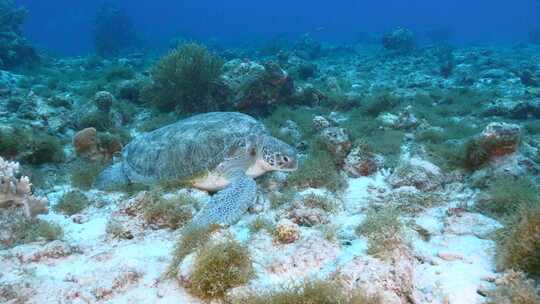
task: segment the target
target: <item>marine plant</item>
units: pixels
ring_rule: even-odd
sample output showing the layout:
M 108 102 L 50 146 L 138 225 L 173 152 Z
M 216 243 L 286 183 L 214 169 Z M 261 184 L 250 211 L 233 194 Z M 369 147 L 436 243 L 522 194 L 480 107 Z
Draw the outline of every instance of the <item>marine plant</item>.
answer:
M 185 224 L 192 218 L 191 206 L 196 205 L 197 201 L 192 197 L 185 194 L 181 194 L 172 198 L 164 198 L 160 191 L 155 190 L 147 193 L 142 203 L 143 217 L 147 223 L 159 226 L 165 226 L 172 229 L 176 229 L 183 226 Z
M 263 216 L 257 216 L 256 218 L 249 223 L 248 227 L 249 229 L 252 234 L 256 233 L 262 230 L 264 230 L 270 233 L 274 230 L 274 223 L 270 220 L 266 218 Z
M 303 206 L 310 208 L 318 208 L 327 212 L 333 212 L 337 210 L 338 206 L 337 202 L 328 195 L 322 194 L 312 193 L 305 195 L 301 198 L 301 202 Z
M 54 136 L 39 132 L 36 132 L 33 137 L 29 144 L 31 153 L 28 155 L 21 158 L 22 161 L 29 164 L 41 164 L 51 162 L 60 162 L 63 160 L 64 156 L 62 144 L 58 138 Z
M 380 122 L 375 119 L 375 117 L 368 116 L 364 114 L 364 110 L 361 108 L 355 108 L 347 113 L 349 118 L 341 124 L 348 132 L 353 142 L 355 141 L 362 140 L 367 137 L 370 137 L 381 127 Z
M 334 281 L 323 280 L 319 279 L 307 279 L 301 282 L 295 282 L 286 285 L 277 290 L 265 292 L 257 295 L 248 295 L 237 297 L 230 301 L 234 304 L 383 304 L 382 299 L 376 295 L 367 295 L 363 290 L 357 289 L 349 293 L 345 291 L 342 285 Z
M 189 292 L 205 300 L 223 298 L 228 290 L 247 283 L 253 274 L 253 268 L 251 258 L 247 248 L 234 240 L 227 240 L 214 243 L 209 243 L 199 249 L 194 264 L 194 268 L 190 277 L 191 283 L 190 287 L 188 288 Z
M 218 225 L 203 226 L 191 225 L 187 225 L 182 229 L 182 233 L 180 238 L 176 245 L 174 250 L 172 254 L 172 260 L 168 268 L 167 275 L 170 277 L 174 277 L 177 275 L 179 266 L 182 262 L 185 257 L 205 244 L 209 239 L 212 233 L 218 229 L 220 229 Z
M 526 206 L 522 206 L 517 214 L 511 220 L 507 221 L 505 228 L 498 232 L 497 243 L 497 260 L 500 267 L 504 269 L 512 269 L 522 271 L 534 276 L 540 275 L 540 204 L 532 207 Z
M 27 164 L 38 165 L 50 162 L 59 162 L 63 160 L 64 154 L 61 141 L 57 137 L 47 134 L 46 132 L 19 127 L 10 128 L 0 129 L 0 154 L 12 158 L 19 159 Z
M 404 225 L 400 219 L 400 213 L 398 208 L 389 206 L 379 209 L 381 210 L 371 209 L 367 212 L 365 220 L 356 228 L 356 234 L 365 236 L 368 240 L 368 254 L 378 257 L 383 258 L 389 253 L 402 246 L 405 242 L 403 233 Z
M 218 79 L 222 72 L 223 61 L 200 44 L 189 43 L 180 46 L 163 57 L 156 63 L 151 72 L 152 83 L 144 88 L 142 94 L 144 99 L 164 111 L 177 110 L 182 113 L 187 113 L 202 112 L 221 109 L 224 106 L 213 100 L 212 96 L 218 88 Z
M 79 213 L 89 206 L 90 202 L 86 196 L 82 192 L 77 190 L 73 190 L 63 195 L 63 196 L 60 200 L 53 208 L 56 212 L 60 212 L 70 216 Z
M 526 277 L 524 273 L 517 271 L 510 270 L 504 274 L 500 280 L 498 280 L 496 288 L 493 290 L 489 291 L 486 304 L 500 304 L 504 303 L 511 304 L 535 304 L 540 303 L 540 296 L 534 282 Z
M 347 181 L 340 173 L 336 167 L 335 159 L 325 150 L 315 148 L 310 150 L 308 157 L 303 163 L 299 165 L 299 169 L 288 176 L 287 181 L 287 187 L 306 188 L 310 187 L 315 188 L 326 188 L 333 192 L 341 192 L 347 187 Z
M 81 129 L 92 127 L 99 131 L 106 131 L 110 130 L 113 126 L 112 116 L 110 112 L 94 111 L 86 113 L 82 116 L 80 121 L 78 124 L 78 128 Z
M 479 201 L 475 207 L 488 214 L 501 217 L 506 216 L 512 216 L 519 212 L 524 207 L 540 206 L 539 188 L 533 181 L 526 177 L 516 177 L 509 175 L 502 175 L 497 177 L 488 184 L 487 193 L 490 199 Z
M 540 119 L 537 119 L 533 120 L 529 120 L 525 122 L 524 123 L 524 128 L 528 134 L 540 134 Z
M 370 116 L 375 117 L 384 112 L 388 112 L 400 104 L 400 99 L 396 97 L 389 92 L 382 92 L 372 96 L 368 97 L 362 104 L 361 108 L 362 108 L 363 113 Z
M 364 143 L 368 146 L 370 151 L 374 153 L 383 155 L 385 159 L 385 166 L 390 167 L 395 167 L 398 162 L 405 133 L 400 130 L 388 130 L 384 131 L 375 131 L 371 136 L 364 138 Z
M 62 238 L 64 233 L 63 232 L 62 227 L 57 224 L 49 222 L 44 220 L 38 219 L 32 219 L 34 220 L 21 221 L 18 226 L 14 233 L 14 239 L 16 240 L 16 244 L 13 245 L 29 243 L 42 239 L 48 241 L 58 240 Z
M 78 160 L 71 165 L 69 170 L 70 172 L 70 177 L 72 185 L 83 190 L 90 190 L 99 175 L 105 166 L 99 162 L 89 162 Z
M 17 135 L 19 129 L 15 128 L 8 128 L 4 129 L 0 129 L 0 155 L 9 158 L 13 158 L 23 149 L 21 140 Z
M 268 197 L 270 201 L 272 208 L 277 208 L 293 200 L 296 194 L 296 192 L 289 188 L 286 188 L 282 193 L 280 192 L 274 192 L 270 193 Z
M 476 138 L 471 138 L 465 143 L 464 150 L 463 160 L 464 167 L 471 170 L 475 170 L 479 168 L 488 162 L 490 158 L 489 152 L 486 147 L 482 142 L 482 141 Z
M 279 106 L 267 117 L 263 121 L 265 125 L 273 136 L 282 140 L 290 144 L 295 144 L 294 139 L 282 135 L 279 130 L 284 125 L 287 120 L 290 120 L 297 124 L 302 138 L 306 140 L 311 140 L 316 133 L 312 126 L 313 117 L 316 115 L 321 115 L 327 112 L 325 109 L 319 108 L 297 107 Z
M 107 82 L 111 82 L 121 80 L 131 79 L 135 77 L 136 74 L 132 67 L 123 65 L 114 65 L 110 67 L 104 72 L 104 78 Z

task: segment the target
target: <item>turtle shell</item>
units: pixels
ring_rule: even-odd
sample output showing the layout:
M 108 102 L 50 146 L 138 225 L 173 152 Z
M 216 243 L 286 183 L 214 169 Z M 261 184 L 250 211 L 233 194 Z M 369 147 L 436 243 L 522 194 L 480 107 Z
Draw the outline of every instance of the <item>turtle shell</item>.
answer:
M 234 112 L 213 112 L 193 116 L 137 137 L 124 148 L 123 155 L 123 168 L 124 172 L 131 182 L 149 183 L 163 181 L 184 180 L 205 174 L 213 170 L 226 159 L 240 157 L 247 152 L 246 147 L 256 145 L 259 139 L 268 132 L 263 125 L 251 116 Z

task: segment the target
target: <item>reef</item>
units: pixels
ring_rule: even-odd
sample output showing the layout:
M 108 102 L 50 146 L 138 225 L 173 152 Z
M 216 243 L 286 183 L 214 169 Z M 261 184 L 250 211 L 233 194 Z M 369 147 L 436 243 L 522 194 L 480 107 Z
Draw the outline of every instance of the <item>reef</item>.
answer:
M 423 45 L 410 30 L 401 28 L 386 34 L 373 33 L 351 45 L 321 42 L 306 34 L 292 42 L 279 38 L 262 45 L 227 48 L 194 43 L 175 43 L 174 48 L 157 56 L 153 53 L 132 53 L 127 39 L 120 45 L 105 44 L 100 56 L 43 58 L 32 71 L 9 72 L 7 65 L 0 68 L 0 303 L 62 302 L 77 303 L 311 303 L 429 303 L 433 304 L 538 303 L 540 179 L 540 48 L 536 46 L 448 46 L 448 32 L 433 30 L 430 45 Z M 193 188 L 183 181 L 146 185 L 130 184 L 106 191 L 95 188 L 97 175 L 107 166 L 117 161 L 131 139 L 197 113 L 217 110 L 245 112 L 262 122 L 272 135 L 297 149 L 299 165 L 295 172 L 271 172 L 257 178 L 257 199 L 244 215 L 229 226 L 194 227 L 191 220 L 211 201 L 214 193 Z

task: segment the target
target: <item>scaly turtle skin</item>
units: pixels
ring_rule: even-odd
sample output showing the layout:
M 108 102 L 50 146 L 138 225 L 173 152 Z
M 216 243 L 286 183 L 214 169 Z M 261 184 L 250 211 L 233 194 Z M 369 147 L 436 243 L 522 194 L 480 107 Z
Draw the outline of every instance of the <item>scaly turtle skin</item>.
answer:
M 104 171 L 98 179 L 97 187 L 101 188 L 130 183 L 139 183 L 148 184 L 177 182 L 182 184 L 209 191 L 218 191 L 207 205 L 193 220 L 200 225 L 221 224 L 232 224 L 254 203 L 256 196 L 256 186 L 254 178 L 272 170 L 291 171 L 297 169 L 297 159 L 295 150 L 285 143 L 271 136 L 263 125 L 251 116 L 234 112 L 214 112 L 196 115 L 137 137 L 124 148 L 122 161 L 115 164 Z

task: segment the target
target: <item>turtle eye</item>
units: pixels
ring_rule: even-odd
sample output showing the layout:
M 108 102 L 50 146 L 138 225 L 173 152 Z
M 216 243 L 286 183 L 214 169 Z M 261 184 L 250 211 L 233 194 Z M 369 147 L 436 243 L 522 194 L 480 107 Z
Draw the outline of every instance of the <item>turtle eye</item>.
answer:
M 289 158 L 286 156 L 284 156 L 283 159 L 285 162 L 289 162 Z

